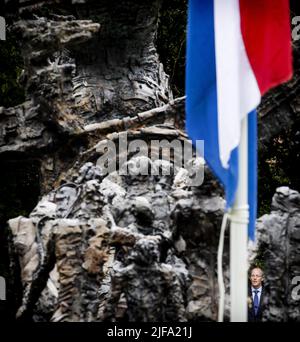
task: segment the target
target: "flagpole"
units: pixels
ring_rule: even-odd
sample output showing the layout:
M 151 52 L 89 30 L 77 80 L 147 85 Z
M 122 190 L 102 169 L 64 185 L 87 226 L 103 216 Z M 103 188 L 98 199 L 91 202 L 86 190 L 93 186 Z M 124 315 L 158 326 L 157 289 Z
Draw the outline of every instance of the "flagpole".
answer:
M 231 212 L 230 241 L 230 293 L 231 305 L 230 318 L 231 322 L 247 322 L 247 294 L 248 290 L 247 269 L 247 253 L 248 231 L 249 212 L 248 199 L 248 119 L 246 116 L 242 121 L 240 145 L 239 146 L 239 163 L 238 167 L 239 171 L 239 176 L 236 200 Z

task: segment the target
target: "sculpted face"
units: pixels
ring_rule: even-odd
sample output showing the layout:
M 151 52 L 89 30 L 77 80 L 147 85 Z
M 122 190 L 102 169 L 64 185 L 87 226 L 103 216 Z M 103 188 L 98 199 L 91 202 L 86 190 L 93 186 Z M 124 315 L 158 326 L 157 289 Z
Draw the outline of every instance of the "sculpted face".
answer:
M 187 219 L 188 219 L 191 217 L 192 213 L 192 207 L 193 203 L 191 199 L 182 199 L 178 201 L 176 205 L 175 210 L 180 218 Z
M 81 167 L 79 171 L 79 175 L 75 181 L 75 183 L 79 184 L 90 180 L 96 179 L 101 180 L 104 178 L 104 174 L 102 169 L 98 166 L 95 166 L 93 163 L 89 162 L 88 162 Z
M 251 272 L 250 279 L 252 287 L 256 288 L 260 288 L 262 286 L 263 276 L 263 271 L 259 268 L 254 268 Z
M 133 254 L 136 265 L 137 264 L 147 266 L 145 265 L 150 265 L 159 260 L 159 253 L 158 244 L 154 240 L 143 238 L 138 241 L 135 246 Z

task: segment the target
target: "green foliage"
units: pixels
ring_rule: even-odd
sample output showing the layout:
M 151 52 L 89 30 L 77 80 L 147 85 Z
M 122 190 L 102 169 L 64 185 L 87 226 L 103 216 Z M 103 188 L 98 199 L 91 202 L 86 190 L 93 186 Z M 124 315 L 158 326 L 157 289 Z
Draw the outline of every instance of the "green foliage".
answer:
M 0 106 L 9 107 L 14 106 L 23 102 L 25 98 L 24 90 L 22 86 L 20 85 L 18 80 L 23 68 L 23 61 L 21 53 L 15 38 L 13 35 L 8 33 L 6 41 L 0 41 Z
M 0 224 L 4 224 L 10 218 L 22 215 L 27 216 L 35 205 L 39 194 L 39 162 L 32 160 L 1 160 L 0 183 Z
M 175 97 L 184 96 L 185 72 L 186 39 L 187 9 L 187 0 L 164 0 L 161 11 L 157 42 L 159 55 L 161 60 L 164 65 L 166 71 L 170 76 L 170 82 Z
M 1 159 L 0 162 L 1 166 L 0 171 L 0 250 L 0 275 L 7 277 L 9 277 L 8 256 L 7 233 L 7 220 L 21 215 L 24 216 L 28 216 L 37 203 L 40 192 L 40 172 L 39 174 L 40 165 L 38 161 L 26 159 Z
M 277 187 L 286 185 L 296 190 L 300 191 L 300 180 L 299 173 L 295 164 L 300 158 L 300 117 L 292 128 L 283 132 L 282 134 L 274 139 L 264 154 L 259 153 L 258 170 L 258 217 L 271 211 L 271 201 Z M 184 86 L 185 78 L 186 31 L 187 19 L 187 0 L 164 0 L 160 18 L 157 43 L 161 61 L 164 65 L 166 71 L 170 76 L 170 82 L 175 97 L 182 96 L 185 94 Z M 298 56 L 293 59 L 298 61 Z M 295 65 L 295 70 L 299 68 Z
M 258 167 L 258 204 L 259 202 L 258 211 L 259 216 L 270 212 L 271 200 L 277 187 L 284 186 L 288 186 L 295 190 L 300 191 L 300 178 L 298 168 L 296 165 L 298 165 L 300 161 L 300 118 L 299 116 L 291 129 L 287 129 L 280 135 L 274 138 L 267 151 L 262 155 L 260 155 Z

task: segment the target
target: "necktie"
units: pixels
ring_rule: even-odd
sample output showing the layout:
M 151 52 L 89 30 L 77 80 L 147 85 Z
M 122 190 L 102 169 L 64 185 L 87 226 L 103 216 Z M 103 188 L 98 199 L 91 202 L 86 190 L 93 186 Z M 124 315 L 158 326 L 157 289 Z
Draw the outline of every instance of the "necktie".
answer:
M 259 302 L 258 293 L 259 291 L 258 290 L 254 290 L 255 295 L 254 296 L 254 305 L 255 317 L 257 314 L 259 306 Z

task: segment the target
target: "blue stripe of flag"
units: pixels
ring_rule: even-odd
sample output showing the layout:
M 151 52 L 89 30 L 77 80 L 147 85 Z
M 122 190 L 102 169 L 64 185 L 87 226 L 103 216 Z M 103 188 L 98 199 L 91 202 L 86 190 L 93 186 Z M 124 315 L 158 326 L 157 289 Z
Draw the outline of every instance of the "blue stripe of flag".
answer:
M 249 217 L 248 234 L 250 239 L 254 240 L 255 236 L 255 225 L 257 213 L 257 138 L 258 140 L 257 133 L 257 113 L 254 109 L 248 116 L 248 193 L 249 213 Z
M 238 148 L 232 151 L 228 169 L 224 168 L 221 163 L 219 151 L 218 128 L 216 69 L 214 34 L 214 9 L 212 0 L 189 0 L 188 19 L 187 56 L 186 71 L 186 92 L 187 96 L 186 105 L 186 131 L 196 147 L 196 140 L 204 140 L 204 157 L 207 163 L 224 186 L 226 195 L 226 205 L 227 209 L 232 207 L 234 203 L 238 179 Z M 255 221 L 253 207 L 252 204 L 256 202 L 256 166 L 256 148 L 254 144 L 256 144 L 255 133 L 253 129 L 256 123 L 256 114 L 249 115 L 249 141 L 254 142 L 249 145 L 249 158 L 251 170 L 249 170 L 249 197 L 251 206 L 250 213 L 249 237 L 254 238 L 254 225 Z

